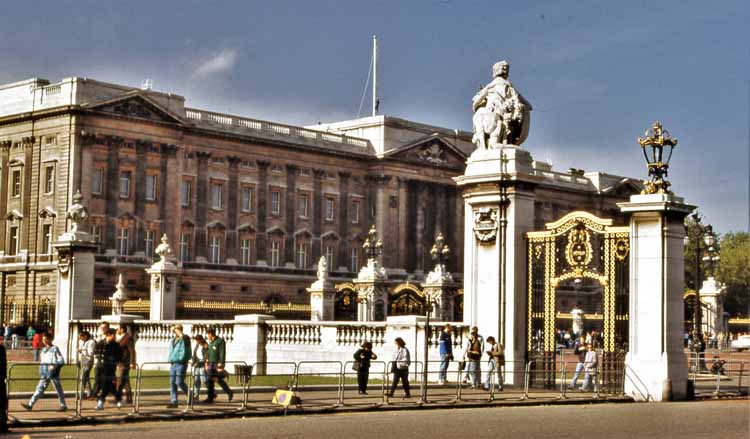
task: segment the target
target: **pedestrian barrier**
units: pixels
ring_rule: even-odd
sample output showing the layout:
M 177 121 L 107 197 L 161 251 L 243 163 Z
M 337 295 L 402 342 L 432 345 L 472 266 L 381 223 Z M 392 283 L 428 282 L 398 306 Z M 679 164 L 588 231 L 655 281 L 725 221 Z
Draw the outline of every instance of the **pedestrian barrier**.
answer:
M 242 410 L 247 407 L 248 389 L 251 381 L 252 367 L 243 361 L 228 361 L 223 364 L 223 371 L 213 370 L 208 364 L 201 367 L 189 366 L 190 374 L 189 386 L 190 391 L 189 410 L 208 411 Z M 209 389 L 209 384 L 213 380 L 214 394 L 214 399 L 210 400 Z M 224 390 L 227 399 L 219 398 L 219 390 Z M 205 398 L 201 400 L 200 394 L 205 393 Z M 205 392 L 200 391 L 205 387 Z
M 383 404 L 386 390 L 385 384 L 387 379 L 386 375 L 388 370 L 386 362 L 382 361 L 371 361 L 368 373 L 368 377 L 366 389 L 366 394 L 359 393 L 359 388 L 357 384 L 358 371 L 353 370 L 354 361 L 350 361 L 343 364 L 342 378 L 339 405 L 353 405 L 364 404 L 373 406 Z M 351 399 L 346 399 L 350 391 L 352 395 Z M 357 397 L 353 396 L 355 388 L 357 391 Z M 372 392 L 373 386 L 378 392 Z
M 630 366 L 626 364 L 623 370 L 623 383 L 626 383 L 626 381 L 630 381 L 634 388 L 640 395 L 641 400 L 645 401 L 649 401 L 653 399 L 648 391 L 648 388 L 638 375 Z
M 8 401 L 8 416 L 11 421 L 26 421 L 35 419 L 41 413 L 45 418 L 58 419 L 68 419 L 77 417 L 77 406 L 79 398 L 79 369 L 77 365 L 63 365 L 56 377 L 45 380 L 40 379 L 40 368 L 44 366 L 39 363 L 21 362 L 12 364 L 8 367 L 6 381 Z M 31 410 L 24 408 L 22 404 L 30 404 L 30 400 L 36 391 L 44 391 L 34 403 Z M 59 399 L 59 395 L 62 395 L 66 410 L 62 411 L 62 403 Z
M 190 393 L 188 385 L 192 382 L 189 375 L 191 367 L 185 365 L 183 370 L 175 363 L 163 362 L 142 362 L 137 370 L 135 403 L 132 414 L 173 415 L 178 412 L 187 412 L 190 407 Z M 171 406 L 172 380 L 175 384 L 174 394 L 176 398 L 177 404 Z
M 740 396 L 745 395 L 749 392 L 743 390 L 743 375 L 747 376 L 750 372 L 747 367 L 750 363 L 739 361 L 725 361 L 720 363 L 716 363 L 711 367 L 710 372 L 715 378 L 715 387 L 712 394 L 715 399 L 723 396 Z
M 126 368 L 121 365 L 115 368 L 113 373 L 108 373 L 100 363 L 90 370 L 89 383 L 86 383 L 86 378 L 83 374 L 79 374 L 79 394 L 76 403 L 78 415 L 86 417 L 106 417 L 116 415 L 124 416 L 136 414 L 135 402 L 137 398 L 138 384 L 138 378 L 140 367 L 136 365 Z M 100 398 L 101 393 L 104 389 L 105 382 L 108 390 L 107 398 Z M 83 390 L 88 386 L 91 391 L 88 395 Z M 117 412 L 111 412 L 106 408 L 115 408 Z M 99 399 L 103 401 L 100 409 Z M 120 405 L 116 404 L 120 396 Z
M 305 406 L 327 407 L 331 406 L 335 407 L 341 405 L 342 398 L 341 393 L 344 385 L 343 366 L 342 362 L 338 361 L 302 361 L 297 363 L 293 391 L 297 393 L 303 400 Z M 328 393 L 334 390 L 336 393 L 336 397 L 332 402 Z M 312 389 L 310 393 L 300 394 L 300 386 L 304 389 Z
M 271 402 L 277 389 L 293 390 L 296 381 L 297 367 L 297 363 L 293 362 L 257 362 L 252 365 L 252 375 L 249 384 L 249 390 L 246 402 L 246 407 L 259 410 L 277 409 Z
M 407 373 L 399 377 L 399 383 L 392 381 L 396 378 L 395 371 L 395 363 L 390 360 L 387 364 L 386 382 L 385 385 L 386 391 L 383 404 L 389 404 L 393 403 L 391 400 L 395 395 L 396 386 L 394 384 L 402 386 L 405 400 L 407 397 L 407 389 L 409 389 L 409 398 L 416 398 L 416 401 L 421 404 L 423 401 L 420 395 L 423 395 L 425 382 L 422 378 L 422 371 L 423 363 L 420 361 L 413 361 L 412 360 Z M 404 385 L 403 377 L 406 377 L 406 381 L 409 385 Z M 417 384 L 416 392 L 412 392 L 415 388 L 414 384 Z

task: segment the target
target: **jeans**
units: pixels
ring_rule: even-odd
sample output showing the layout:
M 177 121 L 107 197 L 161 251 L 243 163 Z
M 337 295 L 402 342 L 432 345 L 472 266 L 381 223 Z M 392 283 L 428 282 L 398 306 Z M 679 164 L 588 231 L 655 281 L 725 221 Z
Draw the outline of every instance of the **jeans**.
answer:
M 124 390 L 126 394 L 126 399 L 128 403 L 131 403 L 133 399 L 132 396 L 132 390 L 130 381 L 129 377 L 130 371 L 130 364 L 126 365 L 121 365 L 119 368 L 120 372 L 119 383 L 118 381 L 117 391 L 121 400 L 122 395 Z
M 81 391 L 84 395 L 89 396 L 93 395 L 91 390 L 90 375 L 93 364 L 93 361 L 86 361 L 81 363 Z
M 51 382 L 57 394 L 59 402 L 61 407 L 66 407 L 66 403 L 63 388 L 57 375 L 52 377 L 42 377 L 39 381 L 35 391 L 30 400 L 29 405 L 33 406 L 36 402 L 41 396 L 49 385 Z
M 581 373 L 584 368 L 584 364 L 582 362 L 578 362 L 576 366 L 575 372 L 572 380 L 571 387 L 575 387 L 577 385 L 577 381 Z
M 358 390 L 361 392 L 366 392 L 369 379 L 369 367 L 365 368 L 366 367 L 361 367 L 357 372 Z
M 33 360 L 34 362 L 38 362 L 39 360 L 39 351 L 41 351 L 37 348 L 34 348 L 33 351 Z
M 596 390 L 597 386 L 595 377 L 598 370 L 594 367 L 585 370 L 584 382 L 580 390 L 590 390 L 592 383 L 592 378 L 594 378 L 594 390 Z
M 187 365 L 183 363 L 171 363 L 170 370 L 170 403 L 177 403 L 178 399 L 178 388 L 184 392 L 187 396 L 189 390 L 185 382 L 185 378 Z
M 493 385 L 492 380 L 493 374 L 497 373 L 496 374 L 494 385 L 501 389 L 503 388 L 503 382 L 504 380 L 502 370 L 503 366 L 502 363 L 498 364 L 497 365 L 495 361 L 491 360 L 488 363 L 488 367 L 487 374 L 485 380 L 485 387 L 489 389 Z
M 449 359 L 451 354 L 441 354 L 441 362 L 439 372 L 439 381 L 447 381 L 447 371 L 450 361 Z
M 99 401 L 105 401 L 108 395 L 113 394 L 116 402 L 120 402 L 121 396 L 116 387 L 116 364 L 103 363 L 97 370 L 98 387 L 100 392 L 98 397 Z
M 467 372 L 471 378 L 472 386 L 476 387 L 480 386 L 481 382 L 481 369 L 480 360 L 475 360 L 467 359 Z
M 194 400 L 198 398 L 200 393 L 201 388 L 204 383 L 207 384 L 207 377 L 205 367 L 203 365 L 194 367 L 194 387 L 193 391 L 194 395 Z

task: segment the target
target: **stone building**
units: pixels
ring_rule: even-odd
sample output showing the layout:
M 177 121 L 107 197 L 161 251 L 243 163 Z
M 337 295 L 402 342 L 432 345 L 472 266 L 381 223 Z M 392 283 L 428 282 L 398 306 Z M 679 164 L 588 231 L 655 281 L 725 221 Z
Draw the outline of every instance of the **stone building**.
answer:
M 455 274 L 463 272 L 463 197 L 453 178 L 464 173 L 466 159 L 474 149 L 470 134 L 382 115 L 307 127 L 298 127 L 186 107 L 182 96 L 74 77 L 54 83 L 38 78 L 0 86 L 0 294 L 4 321 L 48 322 L 54 314 L 56 256 L 51 245 L 67 229 L 65 213 L 75 192 L 80 190 L 91 217 L 85 227 L 99 244 L 96 260 L 95 297 L 103 300 L 112 294 L 119 273 L 123 273 L 130 299 L 148 299 L 148 280 L 144 269 L 151 264 L 161 235 L 166 234 L 181 268 L 177 318 L 215 317 L 246 313 L 262 303 L 290 304 L 287 316 L 307 317 L 309 298 L 305 290 L 315 279 L 316 262 L 321 255 L 328 256 L 332 280 L 342 286 L 351 280 L 365 261 L 362 245 L 370 227 L 375 225 L 384 245 L 382 261 L 400 298 L 393 307 L 413 310 L 421 292 L 419 285 L 431 268 L 430 250 L 439 231 L 452 249 L 446 267 Z M 550 164 L 534 161 L 534 222 L 539 228 L 573 210 L 584 210 L 625 223 L 616 204 L 638 189 L 638 184 L 626 178 L 593 172 L 554 172 Z
M 51 244 L 66 230 L 65 212 L 73 194 L 80 189 L 91 217 L 85 227 L 100 245 L 96 258 L 95 298 L 111 296 L 118 274 L 122 272 L 131 298 L 148 298 L 147 268 L 162 234 L 166 233 L 181 267 L 180 300 L 232 303 L 309 303 L 305 288 L 314 280 L 316 261 L 326 254 L 334 281 L 351 280 L 365 260 L 361 246 L 371 225 L 376 225 L 385 243 L 383 261 L 394 280 L 419 279 L 430 268 L 429 251 L 436 234 L 443 231 L 454 249 L 461 249 L 462 202 L 452 178 L 463 173 L 465 159 L 472 149 L 470 134 L 383 116 L 363 120 L 380 131 L 378 139 L 358 136 L 325 126 L 305 128 L 188 108 L 182 96 L 139 89 L 82 78 L 68 78 L 56 83 L 37 78 L 0 86 L 0 260 L 3 319 L 18 322 L 47 321 L 54 306 L 55 260 Z M 451 262 L 454 270 L 461 271 L 461 254 L 456 252 Z

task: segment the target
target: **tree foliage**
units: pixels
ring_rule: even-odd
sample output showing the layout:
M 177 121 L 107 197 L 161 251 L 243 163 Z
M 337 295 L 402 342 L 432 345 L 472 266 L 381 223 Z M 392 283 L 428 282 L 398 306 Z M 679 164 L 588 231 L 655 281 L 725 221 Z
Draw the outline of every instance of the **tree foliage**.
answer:
M 750 317 L 750 233 L 744 232 L 731 232 L 724 235 L 720 240 L 720 260 L 717 272 L 717 279 L 726 285 L 725 311 L 734 316 L 741 315 Z

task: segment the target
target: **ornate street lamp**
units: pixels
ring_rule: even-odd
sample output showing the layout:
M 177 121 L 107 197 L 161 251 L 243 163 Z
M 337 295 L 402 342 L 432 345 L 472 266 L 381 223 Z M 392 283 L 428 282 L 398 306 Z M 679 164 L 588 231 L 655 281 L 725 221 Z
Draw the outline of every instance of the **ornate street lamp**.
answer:
M 718 250 L 715 246 L 716 242 L 715 235 L 710 224 L 706 228 L 706 233 L 704 237 L 704 242 L 706 246 L 706 255 L 702 259 L 706 266 L 706 271 L 709 277 L 715 277 L 715 270 L 717 265 L 720 260 L 720 256 L 718 254 Z
M 637 141 L 641 146 L 647 163 L 648 173 L 650 180 L 644 181 L 645 187 L 642 194 L 671 194 L 668 188 L 671 184 L 666 180 L 669 164 L 674 148 L 678 142 L 677 138 L 672 138 L 667 130 L 664 130 L 662 125 L 659 121 L 655 121 L 651 128 L 646 131 L 644 139 L 638 138 Z M 664 152 L 665 147 L 669 149 Z
M 363 248 L 367 256 L 368 260 L 375 259 L 382 254 L 382 242 L 378 237 L 375 225 L 372 225 L 368 233 L 368 237 L 363 244 Z
M 691 217 L 695 225 L 692 229 L 686 226 L 686 235 L 684 239 L 685 245 L 689 244 L 691 241 L 695 243 L 694 268 L 694 278 L 695 300 L 693 304 L 693 349 L 698 357 L 701 371 L 706 369 L 704 356 L 705 348 L 705 343 L 703 339 L 702 326 L 702 307 L 700 297 L 700 289 L 702 285 L 702 272 L 701 261 L 706 261 L 712 276 L 713 274 L 713 264 L 719 260 L 716 254 L 714 233 L 711 225 L 703 225 L 701 222 L 702 219 L 699 213 L 693 213 Z M 705 244 L 707 256 L 702 258 L 703 246 Z
M 429 341 L 431 337 L 430 317 L 437 302 L 430 294 L 425 294 L 425 304 L 426 320 L 424 337 L 423 356 L 423 369 L 422 390 L 420 399 L 422 403 L 427 403 L 428 368 L 429 362 Z M 436 263 L 435 271 L 439 271 L 441 277 L 445 271 L 445 264 L 450 253 L 450 249 L 445 240 L 441 232 L 439 232 L 435 242 L 430 252 L 432 258 Z

